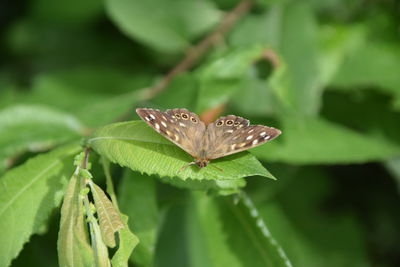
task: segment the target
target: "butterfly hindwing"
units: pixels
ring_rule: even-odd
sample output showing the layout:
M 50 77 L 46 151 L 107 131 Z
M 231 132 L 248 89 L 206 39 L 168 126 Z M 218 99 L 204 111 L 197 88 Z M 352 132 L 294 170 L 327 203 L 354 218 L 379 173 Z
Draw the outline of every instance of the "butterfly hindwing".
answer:
M 184 109 L 171 109 L 164 112 L 155 109 L 139 108 L 135 110 L 139 116 L 150 126 L 155 130 L 194 157 L 198 157 L 198 153 L 201 149 L 201 142 L 205 129 L 204 123 L 200 120 L 196 114 Z
M 222 117 L 207 126 L 206 135 L 208 140 L 207 142 L 207 159 L 214 159 L 246 150 L 258 146 L 275 138 L 282 132 L 275 128 L 259 125 L 249 125 L 249 121 L 243 118 L 232 115 Z

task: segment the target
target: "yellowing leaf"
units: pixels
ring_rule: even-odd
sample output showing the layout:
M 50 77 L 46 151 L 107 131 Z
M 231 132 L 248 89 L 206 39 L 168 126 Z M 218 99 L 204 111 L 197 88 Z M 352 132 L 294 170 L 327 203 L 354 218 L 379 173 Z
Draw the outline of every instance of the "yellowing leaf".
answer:
M 124 228 L 124 224 L 118 212 L 115 208 L 102 189 L 91 181 L 89 184 L 91 188 L 93 197 L 95 201 L 95 205 L 97 210 L 97 212 L 99 219 L 101 233 L 105 244 L 109 247 L 115 247 L 116 243 L 114 234 L 120 229 Z
M 93 266 L 94 260 L 93 255 L 87 236 L 87 232 L 83 214 L 83 205 L 80 193 L 80 182 L 75 174 L 74 174 L 69 183 L 67 191 L 65 195 L 63 205 L 61 211 L 61 215 L 60 228 L 58 238 L 58 251 L 59 263 L 61 267 L 68 267 Z

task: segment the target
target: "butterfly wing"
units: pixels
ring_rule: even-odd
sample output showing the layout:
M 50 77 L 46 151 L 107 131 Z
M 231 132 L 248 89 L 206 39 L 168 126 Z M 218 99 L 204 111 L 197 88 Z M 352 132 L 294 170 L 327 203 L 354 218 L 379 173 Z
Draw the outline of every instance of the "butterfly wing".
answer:
M 222 117 L 207 126 L 205 142 L 207 147 L 207 159 L 214 159 L 236 153 L 258 146 L 275 138 L 281 134 L 280 130 L 270 127 L 259 125 L 249 125 L 249 121 L 241 117 L 231 115 Z
M 198 157 L 198 154 L 201 148 L 202 140 L 206 127 L 196 114 L 185 109 L 171 109 L 164 112 L 155 109 L 139 108 L 135 110 L 139 116 L 150 126 L 155 130 L 194 157 Z

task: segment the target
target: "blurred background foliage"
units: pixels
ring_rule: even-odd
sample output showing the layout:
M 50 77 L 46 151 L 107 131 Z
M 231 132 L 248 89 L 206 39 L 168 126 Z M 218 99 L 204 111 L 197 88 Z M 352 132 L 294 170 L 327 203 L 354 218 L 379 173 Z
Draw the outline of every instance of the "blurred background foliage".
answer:
M 70 140 L 78 140 L 97 127 L 119 120 L 137 119 L 133 107 L 153 107 L 162 109 L 184 107 L 201 114 L 208 112 L 239 115 L 250 119 L 253 124 L 264 124 L 279 128 L 284 132 L 278 139 L 252 151 L 279 180 L 269 181 L 256 177 L 248 178 L 245 190 L 253 201 L 273 236 L 282 247 L 294 266 L 400 266 L 399 205 L 400 167 L 400 3 L 395 0 L 376 1 L 368 0 L 260 0 L 253 3 L 251 8 L 228 33 L 219 36 L 216 44 L 202 56 L 193 68 L 175 76 L 164 90 L 151 97 L 145 94 L 187 54 L 194 53 L 193 46 L 215 29 L 220 21 L 238 4 L 238 0 L 110 0 L 76 1 L 27 0 L 17 1 L 0 1 L 0 173 L 23 162 L 29 157 Z M 140 266 L 211 266 L 200 242 L 214 244 L 199 237 L 198 227 L 209 234 L 218 233 L 218 228 L 207 229 L 208 224 L 230 222 L 228 228 L 236 229 L 231 215 L 223 212 L 225 203 L 210 204 L 199 196 L 159 183 L 154 179 L 116 169 L 121 209 L 130 216 L 134 231 L 142 241 L 135 251 L 132 263 Z M 34 235 L 11 266 L 57 266 L 56 242 L 59 212 L 53 214 L 44 235 Z M 241 258 L 240 249 L 214 246 L 215 251 Z M 244 241 L 233 235 L 231 242 L 236 244 Z M 204 217 L 202 212 L 210 212 L 211 218 Z

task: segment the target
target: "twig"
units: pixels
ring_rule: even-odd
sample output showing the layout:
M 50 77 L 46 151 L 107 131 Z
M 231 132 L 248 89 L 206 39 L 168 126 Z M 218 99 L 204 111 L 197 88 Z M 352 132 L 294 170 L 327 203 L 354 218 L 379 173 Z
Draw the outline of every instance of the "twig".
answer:
M 228 32 L 242 16 L 248 12 L 252 6 L 254 2 L 253 0 L 242 0 L 233 10 L 228 13 L 220 23 L 215 30 L 208 35 L 195 46 L 190 48 L 185 58 L 178 63 L 171 71 L 166 74 L 158 84 L 150 88 L 144 92 L 144 99 L 148 99 L 152 98 L 159 93 L 164 90 L 174 77 L 183 72 L 191 68 L 204 53 L 208 51 L 210 47 L 218 43 L 222 36 Z

